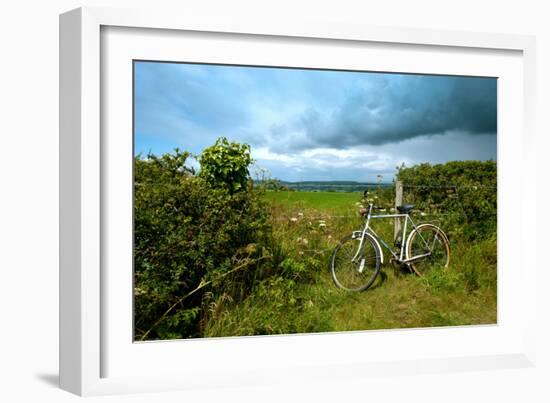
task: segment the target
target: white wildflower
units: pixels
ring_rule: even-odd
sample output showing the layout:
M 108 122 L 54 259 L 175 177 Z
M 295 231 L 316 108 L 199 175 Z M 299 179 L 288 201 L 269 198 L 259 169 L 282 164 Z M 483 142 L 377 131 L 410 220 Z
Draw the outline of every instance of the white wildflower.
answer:
M 298 219 L 295 217 L 293 217 L 289 219 L 291 220 L 289 221 L 293 222 L 297 222 Z

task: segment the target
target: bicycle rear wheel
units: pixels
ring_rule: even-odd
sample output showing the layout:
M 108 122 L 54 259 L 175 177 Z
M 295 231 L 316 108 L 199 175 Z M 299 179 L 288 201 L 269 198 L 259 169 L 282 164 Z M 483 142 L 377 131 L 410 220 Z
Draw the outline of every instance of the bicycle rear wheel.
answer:
M 331 261 L 331 267 L 333 282 L 340 288 L 349 291 L 363 291 L 370 287 L 374 281 L 380 269 L 380 253 L 374 240 L 369 235 L 365 236 L 361 250 L 354 261 L 354 258 L 357 253 L 361 240 L 349 235 L 341 240 L 334 250 Z
M 447 237 L 443 231 L 438 227 L 432 224 L 422 224 L 415 228 L 411 233 L 408 240 L 406 250 L 406 258 L 411 259 L 425 255 L 429 255 L 409 263 L 409 264 L 416 274 L 422 277 L 429 273 L 431 270 L 447 268 L 450 261 L 450 245 Z

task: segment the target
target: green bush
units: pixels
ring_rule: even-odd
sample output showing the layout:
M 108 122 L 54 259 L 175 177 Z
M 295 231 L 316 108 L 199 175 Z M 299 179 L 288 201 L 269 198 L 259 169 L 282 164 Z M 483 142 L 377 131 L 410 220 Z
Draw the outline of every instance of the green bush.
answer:
M 230 142 L 223 137 L 218 139 L 214 145 L 207 148 L 203 151 L 200 160 L 201 169 L 200 176 L 213 187 L 220 187 L 228 189 L 230 193 L 234 193 L 238 191 L 246 188 L 250 180 L 248 168 L 252 161 L 250 154 L 250 146 L 246 144 L 242 144 L 235 142 Z
M 234 299 L 244 298 L 252 287 L 266 257 L 271 231 L 264 202 L 247 177 L 247 166 L 250 162 L 249 148 L 222 140 L 206 150 L 201 157 L 201 172 L 197 176 L 186 164 L 190 154 L 178 151 L 160 156 L 135 157 L 134 234 L 135 328 L 136 338 L 153 339 L 200 337 L 201 307 L 206 287 L 193 291 L 202 284 L 209 283 L 208 291 L 219 295 L 228 294 Z M 222 175 L 219 182 L 218 173 Z
M 410 167 L 400 167 L 396 178 L 404 183 L 404 202 L 415 204 L 417 211 L 426 211 L 440 217 L 443 225 L 452 236 L 463 236 L 468 239 L 475 239 L 489 236 L 496 233 L 497 185 L 497 172 L 496 161 L 453 161 L 443 164 L 437 164 L 433 165 L 426 163 Z

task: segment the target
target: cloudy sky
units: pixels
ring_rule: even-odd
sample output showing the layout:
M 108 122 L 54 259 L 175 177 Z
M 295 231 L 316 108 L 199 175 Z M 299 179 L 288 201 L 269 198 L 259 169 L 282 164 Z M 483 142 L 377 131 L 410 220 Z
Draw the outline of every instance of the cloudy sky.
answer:
M 391 181 L 396 167 L 403 162 L 408 166 L 423 162 L 437 163 L 453 160 L 496 160 L 496 79 L 464 77 L 247 67 L 146 62 L 135 62 L 135 154 L 171 152 L 175 147 L 198 154 L 221 136 L 250 144 L 257 167 L 266 168 L 274 178 L 290 181 L 311 180 L 341 180 L 374 181 L 379 173 L 386 181 Z

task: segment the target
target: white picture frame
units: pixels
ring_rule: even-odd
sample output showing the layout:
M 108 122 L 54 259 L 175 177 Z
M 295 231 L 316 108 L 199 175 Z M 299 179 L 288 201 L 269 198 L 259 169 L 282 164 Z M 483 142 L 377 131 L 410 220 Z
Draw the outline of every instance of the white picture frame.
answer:
M 518 248 L 527 251 L 526 233 L 535 233 L 533 220 L 520 220 L 528 211 L 526 200 L 520 200 L 516 224 L 508 217 L 512 203 L 507 203 L 500 188 L 502 167 L 509 173 L 506 180 L 519 180 L 524 187 L 534 186 L 534 177 L 525 174 L 534 164 L 532 119 L 535 83 L 534 66 L 534 38 L 528 36 L 342 25 L 309 21 L 298 23 L 277 21 L 213 20 L 141 10 L 120 10 L 96 8 L 80 8 L 60 16 L 60 384 L 62 388 L 80 395 L 108 394 L 278 382 L 291 382 L 298 376 L 302 379 L 322 380 L 339 378 L 379 374 L 529 367 L 535 363 L 535 318 L 528 313 L 535 312 L 536 265 L 533 254 L 519 254 L 523 259 L 505 254 L 513 232 L 524 240 Z M 499 325 L 474 329 L 456 328 L 404 331 L 357 332 L 323 335 L 322 344 L 371 342 L 386 343 L 403 340 L 420 345 L 422 340 L 486 340 L 476 349 L 434 350 L 401 357 L 398 349 L 393 357 L 357 357 L 344 361 L 328 356 L 318 360 L 308 346 L 319 343 L 319 335 L 241 338 L 191 341 L 184 345 L 177 342 L 134 343 L 125 336 L 124 329 L 112 336 L 109 329 L 115 325 L 106 279 L 112 280 L 104 270 L 107 265 L 104 227 L 108 227 L 105 215 L 110 171 L 106 147 L 117 147 L 103 134 L 109 131 L 109 107 L 117 108 L 116 103 L 109 98 L 109 106 L 105 107 L 105 94 L 125 92 L 111 81 L 102 80 L 106 44 L 102 33 L 115 26 L 130 36 L 135 29 L 154 29 L 158 32 L 192 32 L 197 38 L 215 33 L 218 38 L 234 35 L 277 41 L 328 41 L 336 49 L 347 44 L 376 44 L 381 47 L 394 46 L 398 50 L 408 46 L 445 51 L 471 53 L 480 60 L 476 71 L 483 71 L 483 55 L 514 53 L 510 65 L 510 86 L 519 97 L 520 110 L 510 110 L 511 120 L 504 121 L 504 131 L 512 127 L 520 131 L 515 138 L 511 133 L 504 137 L 507 149 L 499 149 Z M 502 293 L 500 264 L 502 255 L 521 266 L 516 293 L 522 304 L 510 300 L 509 293 Z M 239 356 L 266 357 L 263 362 L 243 359 L 240 365 L 213 370 L 198 361 L 207 355 L 234 359 Z M 113 369 L 107 364 L 115 361 L 132 363 L 137 356 L 153 369 L 161 363 L 167 369 L 156 374 L 133 372 L 131 364 Z M 168 361 L 173 354 L 187 354 L 196 365 L 191 373 L 183 365 Z M 276 359 L 284 349 L 303 352 L 285 361 Z M 170 40 L 157 48 L 170 50 Z M 263 57 L 261 53 L 254 52 L 250 60 Z M 503 232 L 502 223 L 509 224 L 507 232 Z M 120 49 L 119 55 L 134 56 Z M 511 314 L 502 318 L 500 310 Z M 516 68 L 521 65 L 521 77 Z M 488 347 L 492 339 L 495 348 Z

